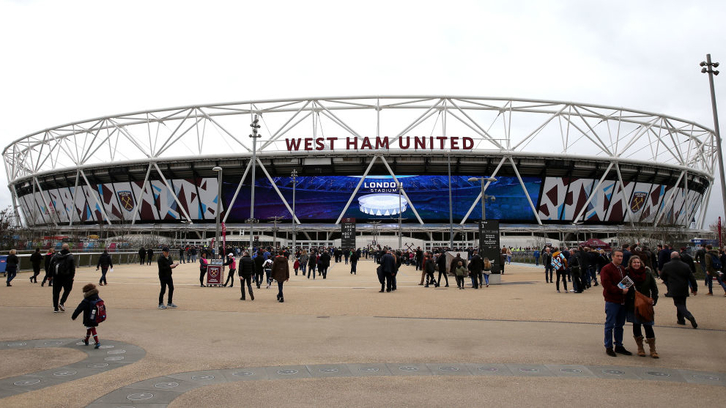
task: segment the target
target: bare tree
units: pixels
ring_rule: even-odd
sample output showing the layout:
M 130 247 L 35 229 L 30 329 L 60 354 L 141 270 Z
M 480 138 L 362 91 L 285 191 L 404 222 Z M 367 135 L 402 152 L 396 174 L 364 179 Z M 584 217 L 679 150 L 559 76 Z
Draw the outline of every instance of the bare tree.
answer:
M 16 236 L 20 230 L 18 221 L 11 207 L 9 206 L 1 211 L 0 212 L 0 246 L 4 249 L 12 248 L 15 246 Z

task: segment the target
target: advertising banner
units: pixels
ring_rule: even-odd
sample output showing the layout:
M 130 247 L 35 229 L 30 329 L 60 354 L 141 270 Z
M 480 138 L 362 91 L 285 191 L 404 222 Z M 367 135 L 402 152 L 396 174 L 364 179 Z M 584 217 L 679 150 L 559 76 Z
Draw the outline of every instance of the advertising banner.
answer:
M 345 249 L 356 249 L 356 231 L 355 218 L 343 218 L 341 221 L 341 247 Z
M 501 255 L 499 220 L 486 220 L 479 223 L 479 252 L 482 258 L 487 258 L 491 261 L 492 267 L 491 274 L 501 274 Z
M 223 285 L 224 281 L 224 274 L 223 259 L 214 259 L 209 261 L 209 264 L 207 270 L 207 286 L 219 286 Z

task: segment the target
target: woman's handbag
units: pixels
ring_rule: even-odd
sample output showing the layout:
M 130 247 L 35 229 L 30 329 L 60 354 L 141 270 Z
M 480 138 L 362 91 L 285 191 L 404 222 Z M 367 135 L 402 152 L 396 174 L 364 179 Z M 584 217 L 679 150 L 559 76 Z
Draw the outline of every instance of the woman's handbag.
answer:
M 635 301 L 634 305 L 635 313 L 636 318 L 643 323 L 653 322 L 654 318 L 653 300 L 646 296 L 636 290 L 635 293 Z

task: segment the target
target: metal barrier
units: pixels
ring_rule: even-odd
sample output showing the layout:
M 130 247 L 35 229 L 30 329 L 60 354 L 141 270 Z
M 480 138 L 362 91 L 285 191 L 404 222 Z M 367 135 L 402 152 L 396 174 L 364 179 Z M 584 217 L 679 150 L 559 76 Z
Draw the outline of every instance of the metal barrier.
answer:
M 81 268 L 86 267 L 91 267 L 95 268 L 101 255 L 104 252 L 70 252 L 73 254 L 77 267 Z M 109 252 L 109 255 L 111 255 L 113 264 L 116 265 L 138 263 L 139 261 L 139 257 L 138 252 Z M 19 259 L 18 272 L 25 270 L 32 270 L 32 266 L 30 260 L 31 253 L 16 254 Z M 44 263 L 41 263 L 41 270 L 44 270 Z M 46 252 L 40 252 L 45 257 Z

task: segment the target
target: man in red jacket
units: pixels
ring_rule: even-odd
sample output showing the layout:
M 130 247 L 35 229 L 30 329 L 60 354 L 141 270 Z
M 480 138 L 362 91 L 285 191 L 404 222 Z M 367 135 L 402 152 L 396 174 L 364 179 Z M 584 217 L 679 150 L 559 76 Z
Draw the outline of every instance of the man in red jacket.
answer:
M 623 250 L 617 249 L 612 252 L 612 262 L 604 266 L 601 270 L 601 282 L 603 289 L 603 294 L 605 301 L 605 308 L 606 318 L 604 332 L 604 345 L 608 356 L 617 357 L 616 353 L 627 355 L 633 355 L 628 351 L 622 345 L 624 329 L 623 328 L 626 320 L 627 310 L 625 303 L 626 295 L 630 289 L 622 289 L 617 285 L 626 275 L 625 269 L 622 265 L 623 257 Z M 613 348 L 613 335 L 615 348 Z

